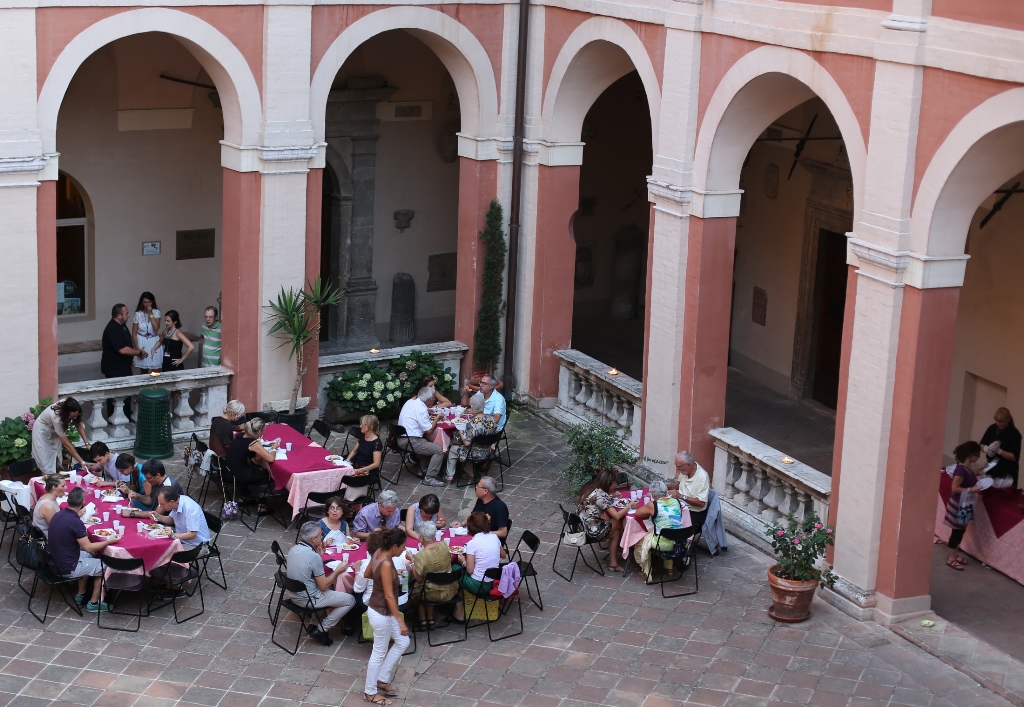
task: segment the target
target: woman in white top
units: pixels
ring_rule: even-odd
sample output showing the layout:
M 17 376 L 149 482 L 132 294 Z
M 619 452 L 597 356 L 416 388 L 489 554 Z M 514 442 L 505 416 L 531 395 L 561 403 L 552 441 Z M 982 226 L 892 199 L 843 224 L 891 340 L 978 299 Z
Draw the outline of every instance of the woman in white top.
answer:
M 42 531 L 44 535 L 48 537 L 49 522 L 60 509 L 57 499 L 62 497 L 68 493 L 66 484 L 63 478 L 57 475 L 49 475 L 44 478 L 45 493 L 39 497 L 33 510 L 32 525 Z
M 161 314 L 154 296 L 151 292 L 146 291 L 141 294 L 133 320 L 132 331 L 134 347 L 141 350 L 147 356 L 136 356 L 133 364 L 145 373 L 155 370 L 159 371 L 162 367 L 163 361 L 163 348 L 160 344 L 160 333 L 162 326 Z
M 483 594 L 489 592 L 493 585 L 493 581 L 484 578 L 486 570 L 498 567 L 506 554 L 497 535 L 490 532 L 490 523 L 486 515 L 479 511 L 470 514 L 465 523 L 471 537 L 459 559 L 466 569 L 462 581 L 462 586 L 474 594 Z

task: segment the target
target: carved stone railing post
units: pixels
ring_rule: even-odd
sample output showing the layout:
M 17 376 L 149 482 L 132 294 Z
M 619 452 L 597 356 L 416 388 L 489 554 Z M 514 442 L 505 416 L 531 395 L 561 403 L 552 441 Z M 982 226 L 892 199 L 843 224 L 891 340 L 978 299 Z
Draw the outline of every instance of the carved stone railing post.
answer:
M 578 351 L 569 349 L 554 352 L 561 360 L 559 383 L 558 406 L 551 411 L 552 416 L 564 423 L 575 424 L 588 420 L 595 421 L 628 431 L 630 443 L 637 447 L 639 443 L 639 428 L 642 412 L 642 383 L 621 373 L 611 374 L 611 367 Z
M 227 400 L 227 387 L 232 375 L 232 370 L 218 366 L 214 367 L 162 373 L 158 378 L 149 375 L 86 381 L 64 384 L 58 387 L 58 398 L 74 397 L 83 404 L 88 435 L 91 441 L 104 441 L 113 449 L 125 449 L 133 446 L 136 432 L 135 420 L 128 417 L 123 410 L 124 403 L 146 389 L 159 388 L 168 390 L 172 395 L 172 435 L 174 439 L 187 439 L 194 431 L 204 437 L 209 429 L 211 415 L 220 415 Z M 190 405 L 189 396 L 194 390 L 200 400 L 194 410 Z M 105 404 L 108 399 L 113 401 L 113 412 L 108 418 L 105 414 Z M 131 414 L 133 419 L 138 413 L 138 404 L 133 404 Z
M 715 442 L 715 472 L 712 478 L 714 487 L 719 494 L 728 529 L 749 541 L 764 548 L 768 545 L 764 534 L 767 525 L 791 515 L 802 521 L 813 509 L 822 520 L 828 518 L 831 486 L 831 477 L 797 461 L 791 460 L 782 453 L 733 428 L 721 428 L 709 431 Z

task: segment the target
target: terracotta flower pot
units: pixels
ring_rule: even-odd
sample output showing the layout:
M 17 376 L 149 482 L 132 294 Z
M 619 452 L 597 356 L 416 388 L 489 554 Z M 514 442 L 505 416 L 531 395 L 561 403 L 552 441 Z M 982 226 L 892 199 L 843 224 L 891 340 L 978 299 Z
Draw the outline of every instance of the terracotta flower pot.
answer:
M 775 575 L 778 565 L 774 565 L 768 569 L 768 578 L 772 595 L 773 603 L 768 612 L 771 617 L 777 621 L 791 623 L 806 621 L 810 615 L 810 606 L 819 583 L 817 580 L 801 581 L 783 579 Z

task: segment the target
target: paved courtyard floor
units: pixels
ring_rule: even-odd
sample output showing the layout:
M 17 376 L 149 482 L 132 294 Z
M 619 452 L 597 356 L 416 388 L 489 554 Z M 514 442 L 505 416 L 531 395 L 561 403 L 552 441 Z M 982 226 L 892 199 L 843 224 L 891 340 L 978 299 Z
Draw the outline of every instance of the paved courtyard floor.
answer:
M 789 627 L 768 619 L 767 558 L 733 538 L 729 552 L 713 558 L 700 554 L 700 593 L 686 598 L 664 599 L 636 575 L 599 577 L 581 565 L 571 584 L 551 573 L 551 557 L 561 524 L 557 503 L 568 499 L 557 473 L 565 449 L 559 432 L 531 414 L 516 413 L 510 423 L 514 466 L 506 475 L 504 497 L 513 514 L 512 546 L 523 528 L 533 529 L 543 541 L 538 563 L 544 611 L 524 600 L 525 631 L 519 636 L 491 644 L 483 627 L 471 631 L 468 642 L 430 649 L 421 634 L 417 654 L 403 658 L 395 683 L 406 705 L 648 706 L 677 705 L 766 705 L 963 707 L 1011 704 L 913 644 L 873 623 L 858 623 L 816 600 L 811 621 Z M 348 638 L 327 648 L 305 639 L 294 658 L 272 644 L 266 606 L 275 567 L 268 550 L 273 539 L 289 548 L 296 533 L 270 522 L 253 533 L 233 521 L 221 533 L 229 591 L 205 584 L 206 612 L 195 620 L 177 626 L 167 608 L 144 620 L 141 633 L 133 634 L 97 629 L 94 616 L 78 617 L 60 603 L 44 627 L 26 612 L 26 596 L 15 587 L 16 575 L 9 565 L 0 570 L 0 688 L 0 705 L 74 704 L 124 706 L 202 705 L 280 707 L 287 705 L 362 705 L 362 680 L 371 647 Z M 444 490 L 442 502 L 450 518 L 473 501 L 471 488 Z M 404 499 L 416 499 L 427 490 L 405 474 L 397 490 Z

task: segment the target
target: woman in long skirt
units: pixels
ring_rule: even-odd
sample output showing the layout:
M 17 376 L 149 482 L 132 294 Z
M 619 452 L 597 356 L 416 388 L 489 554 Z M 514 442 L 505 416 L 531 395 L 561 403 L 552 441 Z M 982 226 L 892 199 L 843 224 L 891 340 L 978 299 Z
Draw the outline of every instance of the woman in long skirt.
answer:
M 85 467 L 91 468 L 92 464 L 83 460 L 78 450 L 68 440 L 67 431 L 73 423 L 77 427 L 84 448 L 88 448 L 89 444 L 86 437 L 82 420 L 82 408 L 76 399 L 69 397 L 48 407 L 36 418 L 32 431 L 32 456 L 38 468 L 44 475 L 57 473 L 61 468 L 62 448 L 67 450 L 70 456 Z
M 163 346 L 158 346 L 163 322 L 154 295 L 150 292 L 146 291 L 141 294 L 133 320 L 132 329 L 132 335 L 135 348 L 139 349 L 143 354 L 134 358 L 134 365 L 140 369 L 144 374 L 154 370 L 161 370 L 163 363 Z

